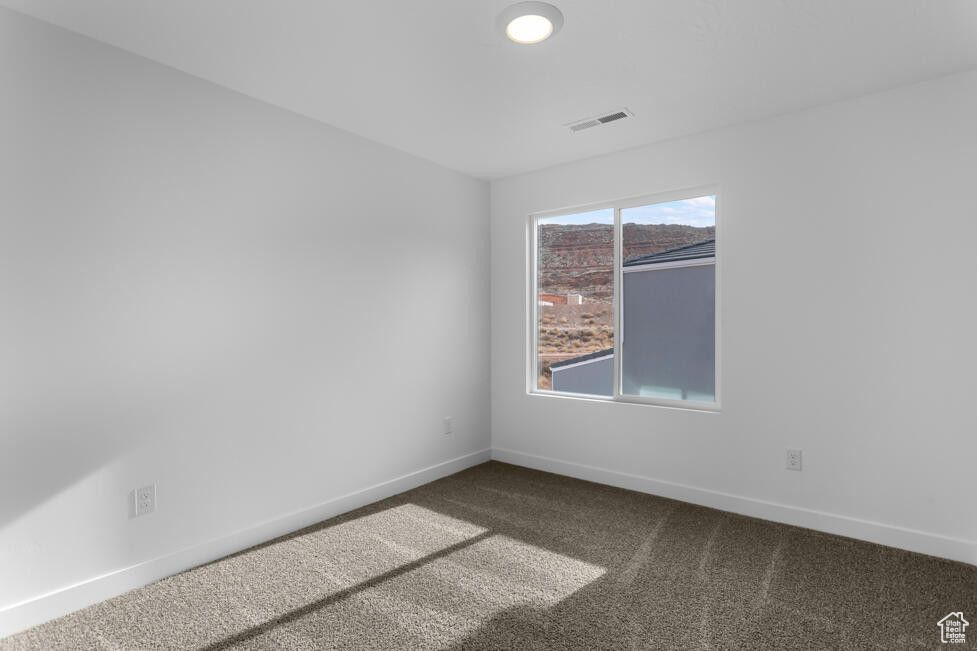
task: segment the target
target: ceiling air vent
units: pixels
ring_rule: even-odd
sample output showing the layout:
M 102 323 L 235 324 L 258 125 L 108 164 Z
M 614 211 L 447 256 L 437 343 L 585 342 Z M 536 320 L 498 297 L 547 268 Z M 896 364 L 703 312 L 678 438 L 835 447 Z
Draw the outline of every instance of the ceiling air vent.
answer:
M 566 125 L 572 132 L 577 132 L 633 116 L 633 114 L 627 109 L 622 109 L 610 113 L 598 116 L 576 121 Z

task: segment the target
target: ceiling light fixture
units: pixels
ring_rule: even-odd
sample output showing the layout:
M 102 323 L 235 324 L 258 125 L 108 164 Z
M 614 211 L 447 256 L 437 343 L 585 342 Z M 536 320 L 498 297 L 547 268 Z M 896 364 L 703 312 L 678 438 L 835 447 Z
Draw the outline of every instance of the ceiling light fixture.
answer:
M 545 2 L 527 1 L 514 4 L 507 8 L 499 17 L 499 23 L 508 38 L 518 44 L 535 44 L 544 41 L 559 31 L 564 21 L 563 15 L 558 8 Z

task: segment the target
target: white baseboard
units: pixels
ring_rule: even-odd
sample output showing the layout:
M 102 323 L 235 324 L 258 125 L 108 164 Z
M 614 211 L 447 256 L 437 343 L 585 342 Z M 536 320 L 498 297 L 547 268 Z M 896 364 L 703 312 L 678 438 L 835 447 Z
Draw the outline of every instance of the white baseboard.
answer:
M 840 515 L 725 493 L 657 479 L 506 449 L 493 448 L 492 459 L 512 464 L 659 496 L 757 518 L 806 528 L 967 563 L 977 566 L 977 542 Z
M 491 458 L 491 450 L 485 449 L 437 464 L 291 513 L 204 543 L 83 581 L 0 609 L 0 638 L 4 637 L 185 570 L 214 560 L 394 495 L 487 461 Z
M 522 466 L 673 499 L 776 522 L 793 525 L 977 565 L 977 542 L 725 493 L 507 449 L 497 449 L 478 451 L 368 487 L 204 543 L 83 581 L 0 609 L 0 638 L 191 568 L 427 483 L 492 459 Z

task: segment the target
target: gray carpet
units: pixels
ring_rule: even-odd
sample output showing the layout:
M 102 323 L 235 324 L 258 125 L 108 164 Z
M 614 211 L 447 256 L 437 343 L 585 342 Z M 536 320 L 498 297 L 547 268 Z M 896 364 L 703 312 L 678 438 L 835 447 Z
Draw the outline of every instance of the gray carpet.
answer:
M 977 648 L 977 568 L 966 565 L 492 462 L 96 605 L 0 642 L 0 649 L 609 649 L 862 649 L 941 648 L 937 621 L 951 611 L 962 611 L 973 624 L 967 644 L 951 648 Z

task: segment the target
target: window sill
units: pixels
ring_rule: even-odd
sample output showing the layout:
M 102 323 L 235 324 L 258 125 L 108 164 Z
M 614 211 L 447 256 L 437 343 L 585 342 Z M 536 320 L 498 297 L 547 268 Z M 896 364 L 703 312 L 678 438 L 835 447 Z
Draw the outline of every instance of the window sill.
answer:
M 620 404 L 662 408 L 701 413 L 719 414 L 721 410 L 721 403 L 707 403 L 684 401 L 674 401 L 636 396 L 598 396 L 586 394 L 575 394 L 536 389 L 527 391 L 527 395 L 533 397 L 550 398 L 609 404 Z

